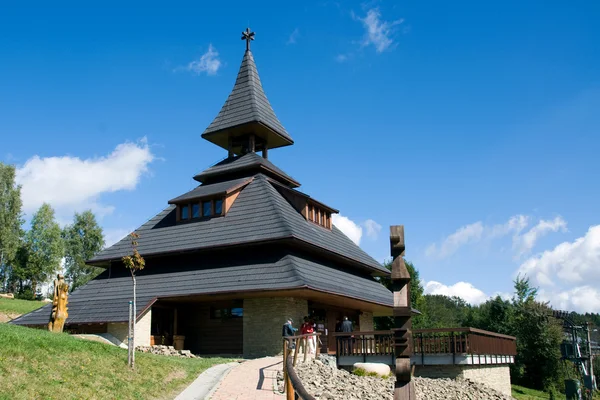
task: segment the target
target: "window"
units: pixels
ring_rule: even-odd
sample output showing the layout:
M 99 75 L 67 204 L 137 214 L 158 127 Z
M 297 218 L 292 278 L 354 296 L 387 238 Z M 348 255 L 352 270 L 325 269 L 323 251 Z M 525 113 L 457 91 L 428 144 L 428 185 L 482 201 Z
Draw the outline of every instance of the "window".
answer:
M 211 307 L 210 312 L 210 319 L 226 319 L 243 318 L 243 307 Z
M 219 199 L 215 200 L 214 214 L 217 215 L 221 215 L 223 211 L 223 201 L 222 199 Z
M 202 202 L 202 214 L 204 217 L 208 217 L 212 215 L 212 202 L 210 201 L 206 201 Z
M 308 205 L 308 211 L 307 220 L 329 229 L 331 229 L 331 213 L 328 211 L 322 209 L 317 206 L 313 205 Z
M 198 203 L 194 203 L 192 206 L 192 218 L 199 218 L 200 216 L 200 206 Z
M 181 207 L 181 219 L 184 220 L 189 218 L 189 206 L 187 205 L 185 205 Z

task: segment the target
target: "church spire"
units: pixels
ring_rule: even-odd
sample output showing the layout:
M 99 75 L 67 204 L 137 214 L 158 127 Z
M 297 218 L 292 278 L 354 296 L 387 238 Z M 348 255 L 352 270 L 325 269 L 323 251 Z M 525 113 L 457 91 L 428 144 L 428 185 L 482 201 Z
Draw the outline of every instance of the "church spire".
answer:
M 250 42 L 254 40 L 255 33 L 248 28 L 242 32 L 242 40 L 246 40 L 246 50 L 233 89 L 219 113 L 202 135 L 203 138 L 229 151 L 230 156 L 248 153 L 262 150 L 265 157 L 268 149 L 292 145 L 293 141 L 275 114 L 264 92 L 250 47 Z

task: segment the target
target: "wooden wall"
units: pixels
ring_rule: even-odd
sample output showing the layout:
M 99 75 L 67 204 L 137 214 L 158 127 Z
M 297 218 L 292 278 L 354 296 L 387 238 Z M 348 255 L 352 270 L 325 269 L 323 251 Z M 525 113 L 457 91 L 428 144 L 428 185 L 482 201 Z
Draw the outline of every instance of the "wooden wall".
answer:
M 206 303 L 195 303 L 178 306 L 178 333 L 185 336 L 184 348 L 190 350 L 195 354 L 243 354 L 243 322 L 242 318 L 219 319 L 210 319 L 210 309 L 211 305 L 218 307 L 226 307 L 228 303 L 217 303 L 215 302 L 210 304 Z

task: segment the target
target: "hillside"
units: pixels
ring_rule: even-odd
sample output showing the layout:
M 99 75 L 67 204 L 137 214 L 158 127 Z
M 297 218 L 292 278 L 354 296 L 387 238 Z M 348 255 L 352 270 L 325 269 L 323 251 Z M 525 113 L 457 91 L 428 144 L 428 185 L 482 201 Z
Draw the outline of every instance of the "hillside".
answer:
M 225 359 L 214 358 L 204 359 L 185 359 L 136 353 L 136 369 L 133 373 L 127 366 L 127 350 L 99 343 L 78 339 L 65 334 L 54 334 L 46 331 L 4 324 L 0 324 L 0 399 L 110 399 L 165 399 L 172 398 L 204 370 L 215 364 L 230 361 Z
M 41 307 L 47 303 L 41 301 L 25 300 L 0 298 L 0 322 L 6 322 L 17 317 L 21 315 L 35 310 Z

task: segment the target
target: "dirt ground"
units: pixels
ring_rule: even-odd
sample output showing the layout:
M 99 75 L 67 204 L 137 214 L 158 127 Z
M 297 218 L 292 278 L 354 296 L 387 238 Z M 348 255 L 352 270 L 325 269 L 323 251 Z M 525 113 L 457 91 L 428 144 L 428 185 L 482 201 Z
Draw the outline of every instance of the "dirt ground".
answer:
M 4 312 L 0 312 L 0 323 L 5 323 L 10 321 L 11 320 L 20 316 L 19 314 L 9 313 Z

